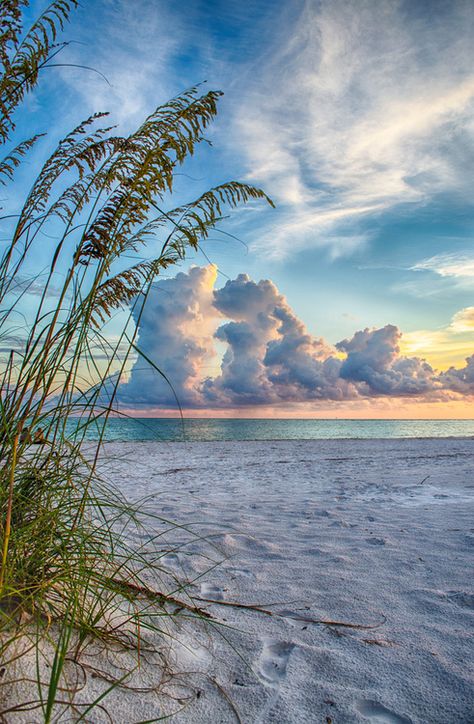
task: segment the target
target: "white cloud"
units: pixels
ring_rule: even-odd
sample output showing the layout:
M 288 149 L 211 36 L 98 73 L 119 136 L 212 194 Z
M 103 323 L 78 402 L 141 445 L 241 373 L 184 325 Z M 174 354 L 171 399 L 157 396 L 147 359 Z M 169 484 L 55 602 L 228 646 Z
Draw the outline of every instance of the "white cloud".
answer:
M 400 396 L 421 395 L 436 391 L 441 387 L 433 369 L 426 361 L 419 358 L 401 356 L 399 345 L 402 335 L 399 329 L 391 324 L 379 329 L 366 329 L 356 332 L 351 339 L 342 341 L 336 346 L 348 354 L 342 365 L 340 371 L 340 378 L 363 384 L 358 390 L 363 394 L 369 396 L 387 395 Z
M 190 271 L 155 283 L 140 321 L 138 331 L 140 348 L 166 375 L 183 407 L 194 409 L 235 409 L 251 406 L 258 407 L 275 405 L 360 400 L 385 397 L 430 399 L 449 398 L 454 394 L 474 395 L 474 354 L 463 366 L 440 373 L 422 358 L 401 353 L 402 334 L 396 326 L 388 324 L 381 328 L 360 330 L 334 347 L 323 339 L 310 334 L 302 321 L 296 316 L 285 298 L 270 280 L 253 281 L 244 273 L 226 282 L 223 288 L 215 290 L 216 269 L 193 267 Z M 176 406 L 173 390 L 140 356 L 133 366 L 129 381 L 121 386 L 119 393 L 120 402 L 130 408 L 171 408 Z M 453 317 L 452 327 L 474 324 L 474 308 L 466 308 Z M 219 368 L 215 365 L 216 340 L 225 346 Z
M 209 77 L 213 85 L 227 92 L 221 116 L 226 123 L 217 129 L 220 149 L 227 144 L 229 175 L 243 162 L 248 179 L 262 186 L 277 201 L 278 209 L 263 217 L 255 244 L 262 254 L 283 258 L 303 246 L 325 247 L 334 257 L 352 253 L 369 241 L 365 223 L 401 204 L 425 204 L 438 193 L 450 192 L 471 197 L 468 169 L 472 159 L 474 92 L 474 11 L 471 3 L 457 0 L 445 7 L 439 6 L 433 16 L 414 3 L 391 0 L 308 0 L 267 8 L 259 2 L 260 16 L 251 4 L 228 3 L 214 25 L 203 9 L 191 3 L 179 8 L 166 0 L 119 0 L 115 3 L 103 1 L 100 20 L 105 29 L 98 40 L 93 32 L 88 49 L 77 46 L 77 60 L 85 59 L 109 78 L 110 87 L 98 76 L 68 69 L 62 74 L 83 97 L 85 113 L 100 109 L 112 110 L 112 119 L 131 127 L 157 104 L 190 83 Z M 253 30 L 247 21 L 241 40 L 230 43 L 220 32 L 225 17 L 230 28 L 241 22 L 243 12 L 256 18 Z M 242 42 L 242 53 L 230 52 Z M 181 56 L 187 52 L 191 57 L 183 63 Z
M 364 237 L 356 228 L 359 221 L 406 202 L 423 203 L 439 192 L 463 189 L 467 193 L 468 182 L 462 166 L 466 140 L 473 137 L 472 117 L 474 89 L 472 30 L 474 18 L 473 6 L 459 1 L 449 6 L 440 23 L 412 12 L 417 8 L 386 0 L 325 0 L 319 2 L 308 0 L 294 26 L 288 25 L 286 41 L 265 58 L 259 73 L 237 111 L 236 128 L 248 157 L 249 177 L 263 184 L 282 208 L 262 242 L 267 249 L 282 257 L 294 248 L 296 234 L 299 243 L 330 244 L 333 236 L 340 239 L 349 224 L 362 242 Z
M 71 90 L 82 94 L 84 110 L 83 115 L 98 111 L 110 111 L 112 123 L 118 123 L 124 131 L 130 130 L 158 105 L 183 88 L 176 86 L 176 74 L 173 69 L 173 62 L 176 55 L 187 41 L 187 32 L 181 16 L 168 10 L 166 1 L 158 0 L 151 3 L 146 0 L 118 0 L 112 3 L 106 2 L 99 3 L 97 9 L 97 24 L 91 23 L 93 8 L 85 8 L 82 45 L 71 45 L 69 51 L 74 62 L 88 64 L 100 73 L 94 73 L 79 69 L 75 71 L 70 68 L 62 69 L 63 79 L 71 86 Z
M 182 405 L 191 407 L 200 406 L 202 402 L 199 386 L 204 371 L 212 366 L 215 353 L 212 338 L 218 314 L 213 306 L 213 289 L 217 274 L 216 267 L 210 266 L 204 268 L 194 267 L 187 273 L 178 273 L 175 277 L 161 280 L 155 284 L 143 311 L 140 316 L 137 345 L 147 358 L 139 355 L 132 368 L 128 382 L 120 388 L 121 401 L 130 406 L 164 405 L 175 406 L 177 397 Z M 170 382 L 172 386 L 147 362 L 146 358 L 151 359 L 160 369 Z
M 474 307 L 470 306 L 458 311 L 453 317 L 449 329 L 455 333 L 461 333 L 470 332 L 474 334 Z
M 433 272 L 442 277 L 453 277 L 457 279 L 461 279 L 474 278 L 474 255 L 471 253 L 443 253 L 421 261 L 414 265 L 411 269 L 415 271 L 428 271 Z

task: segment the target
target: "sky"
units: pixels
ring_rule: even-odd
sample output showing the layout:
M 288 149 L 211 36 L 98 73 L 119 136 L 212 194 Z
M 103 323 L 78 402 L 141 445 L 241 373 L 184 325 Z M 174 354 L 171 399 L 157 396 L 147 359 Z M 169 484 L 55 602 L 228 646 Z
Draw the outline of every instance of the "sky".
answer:
M 168 374 L 183 407 L 192 415 L 399 417 L 471 417 L 474 394 L 474 246 L 473 242 L 474 80 L 474 7 L 471 1 L 406 0 L 271 0 L 182 0 L 83 0 L 65 32 L 73 41 L 62 56 L 63 67 L 52 69 L 29 101 L 24 126 L 49 132 L 43 148 L 93 111 L 108 110 L 122 132 L 129 131 L 160 103 L 198 82 L 224 92 L 218 117 L 208 134 L 213 146 L 203 146 L 177 179 L 177 199 L 194 198 L 211 186 L 233 178 L 263 187 L 277 208 L 257 204 L 232 212 L 199 253 L 157 283 L 138 331 L 139 344 Z M 136 414 L 174 414 L 174 396 L 142 360 L 137 360 L 120 389 L 121 406 Z M 31 16 L 46 5 L 40 1 L 31 3 Z M 94 70 L 69 67 L 76 62 Z

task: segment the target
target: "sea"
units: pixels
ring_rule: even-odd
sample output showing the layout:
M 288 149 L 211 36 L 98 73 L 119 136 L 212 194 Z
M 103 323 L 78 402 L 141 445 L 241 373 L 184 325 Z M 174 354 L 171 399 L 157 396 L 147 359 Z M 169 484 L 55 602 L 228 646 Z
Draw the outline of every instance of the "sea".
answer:
M 181 441 L 185 442 L 216 441 L 309 440 L 323 439 L 418 438 L 474 437 L 474 420 L 398 420 L 388 419 L 384 420 L 324 419 L 235 419 L 209 418 L 203 419 L 151 418 L 110 418 L 106 424 L 103 439 L 107 441 Z M 87 430 L 86 439 L 95 440 L 100 436 L 100 425 L 92 425 Z

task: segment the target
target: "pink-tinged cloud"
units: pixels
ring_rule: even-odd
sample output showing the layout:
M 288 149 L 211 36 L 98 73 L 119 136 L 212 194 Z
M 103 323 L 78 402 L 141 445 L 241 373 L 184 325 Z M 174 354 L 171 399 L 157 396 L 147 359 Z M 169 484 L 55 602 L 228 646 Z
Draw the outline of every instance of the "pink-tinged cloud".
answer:
M 394 396 L 421 395 L 440 389 L 441 384 L 435 372 L 427 362 L 419 358 L 400 356 L 399 342 L 402 335 L 397 327 L 389 324 L 379 329 L 357 331 L 350 340 L 343 340 L 337 344 L 338 349 L 346 353 L 347 357 L 342 364 L 340 374 L 342 378 L 357 383 L 360 394 L 369 396 L 388 395 Z
M 176 397 L 183 407 L 201 407 L 204 399 L 199 391 L 203 371 L 215 355 L 213 339 L 218 314 L 213 305 L 213 291 L 216 275 L 215 269 L 211 266 L 203 268 L 194 267 L 187 274 L 179 273 L 176 277 L 155 283 L 139 321 L 139 347 L 163 372 L 171 382 L 172 388 L 143 357 L 138 357 L 131 371 L 129 381 L 119 387 L 119 401 L 125 405 L 139 408 L 151 406 L 176 406 Z
M 320 399 L 337 400 L 354 398 L 357 394 L 353 387 L 339 377 L 340 361 L 335 355 L 337 351 L 322 339 L 310 335 L 305 326 L 294 314 L 286 300 L 271 281 L 265 280 L 255 283 L 246 275 L 239 275 L 236 280 L 228 281 L 224 287 L 214 292 L 214 306 L 225 316 L 233 319 L 217 329 L 216 337 L 228 345 L 222 363 L 220 376 L 205 381 L 204 390 L 209 404 L 246 405 L 271 405 L 286 402 L 303 402 Z
M 399 346 L 401 331 L 391 324 L 379 329 L 364 329 L 334 346 L 311 334 L 270 280 L 253 281 L 244 273 L 227 282 L 222 289 L 214 289 L 216 274 L 214 267 L 194 267 L 188 272 L 155 283 L 139 324 L 138 343 L 145 355 L 155 363 L 171 382 L 173 388 L 140 356 L 134 365 L 128 381 L 119 388 L 119 402 L 125 407 L 145 411 L 149 409 L 174 409 L 177 397 L 182 408 L 201 410 L 286 407 L 303 403 L 325 404 L 358 403 L 386 399 L 446 400 L 474 394 L 474 355 L 468 358 L 464 368 L 438 373 L 422 358 L 401 356 Z M 215 343 L 226 345 L 219 367 Z
M 465 367 L 458 369 L 451 367 L 445 372 L 440 375 L 441 380 L 445 387 L 461 394 L 466 395 L 474 395 L 474 354 L 467 358 Z

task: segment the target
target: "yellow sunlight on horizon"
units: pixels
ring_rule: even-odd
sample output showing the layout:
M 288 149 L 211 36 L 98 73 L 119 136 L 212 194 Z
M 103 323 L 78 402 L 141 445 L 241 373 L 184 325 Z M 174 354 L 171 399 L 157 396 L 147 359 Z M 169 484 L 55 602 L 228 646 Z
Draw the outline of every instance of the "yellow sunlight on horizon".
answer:
M 404 332 L 400 341 L 400 351 L 402 355 L 420 357 L 425 359 L 436 369 L 445 370 L 452 366 L 457 367 L 464 366 L 466 358 L 474 354 L 474 307 L 466 307 L 455 314 L 448 326 L 439 330 L 418 330 L 410 332 Z

